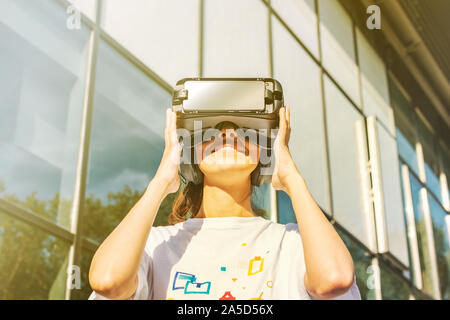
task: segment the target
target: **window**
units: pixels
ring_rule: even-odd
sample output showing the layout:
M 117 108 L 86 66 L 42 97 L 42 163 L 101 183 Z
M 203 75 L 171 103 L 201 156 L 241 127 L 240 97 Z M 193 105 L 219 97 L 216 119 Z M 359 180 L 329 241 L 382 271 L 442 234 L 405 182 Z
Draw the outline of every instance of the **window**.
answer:
M 351 18 L 338 1 L 318 0 L 320 23 L 320 31 L 322 62 L 325 68 L 356 104 L 360 103 L 358 84 L 358 68 L 356 64 L 353 36 L 353 27 Z
M 83 25 L 80 30 L 72 32 L 65 27 L 67 16 L 64 10 L 53 1 L 37 1 L 15 0 L 1 2 L 0 15 L 0 76 L 0 184 L 3 191 L 0 196 L 22 206 L 32 203 L 36 203 L 33 209 L 36 213 L 64 227 L 69 228 L 70 222 L 69 217 L 74 185 L 85 84 L 86 67 L 89 32 Z
M 400 179 L 396 141 L 380 123 L 377 119 L 370 117 L 368 120 L 368 130 L 374 134 L 369 134 L 370 154 L 373 171 L 379 169 L 379 177 L 375 177 L 376 172 L 373 172 L 372 179 L 374 185 L 375 201 L 378 201 L 376 196 L 379 191 L 381 197 L 379 206 L 375 205 L 376 219 L 377 217 L 378 248 L 379 252 L 383 252 L 388 251 L 407 267 L 409 265 L 406 236 L 405 220 L 403 213 Z M 380 179 L 379 186 L 377 184 L 378 178 Z M 385 243 L 385 236 L 387 239 L 387 243 Z
M 341 238 L 343 240 L 353 259 L 356 279 L 357 285 L 361 295 L 361 299 L 366 300 L 375 300 L 375 293 L 373 288 L 369 288 L 370 279 L 369 278 L 373 273 L 370 268 L 372 264 L 371 261 L 370 254 L 355 241 L 338 228 L 336 230 Z
M 399 154 L 413 171 L 418 175 L 419 173 L 416 149 L 417 135 L 415 121 L 414 111 L 409 100 L 391 76 L 389 83 L 390 99 L 394 112 L 396 128 L 396 133 L 398 149 Z
M 295 214 L 290 197 L 284 191 L 278 190 L 277 193 L 277 203 L 278 219 L 278 223 L 284 224 L 291 223 L 298 223 Z
M 67 259 L 69 248 L 69 244 L 55 237 L 0 212 L 0 300 L 15 300 L 64 299 L 66 281 Z
M 426 180 L 426 184 L 433 194 L 438 198 L 440 202 L 442 201 L 440 179 L 439 181 L 440 171 L 438 160 L 438 150 L 436 142 L 436 137 L 426 123 L 419 115 L 418 120 L 418 128 L 420 141 L 422 146 L 424 161 L 425 176 Z
M 200 33 L 199 0 L 147 0 L 143 1 L 137 0 L 104 0 L 103 5 L 104 11 L 102 25 L 107 33 L 108 33 L 168 83 L 174 86 L 179 79 L 187 77 L 197 77 L 199 70 L 199 38 Z
M 422 271 L 421 271 L 424 290 L 427 294 L 433 295 L 433 285 L 432 272 L 433 264 L 431 260 L 431 253 L 430 253 L 425 222 L 424 209 L 423 197 L 421 195 L 424 191 L 419 181 L 410 173 L 411 192 L 412 196 L 416 228 L 419 251 L 420 259 L 421 263 Z
M 341 225 L 353 234 L 370 249 L 375 249 L 374 244 L 373 217 L 368 202 L 368 189 L 367 154 L 364 118 L 326 76 L 325 78 L 325 99 L 331 178 L 331 187 L 333 207 L 333 216 Z
M 259 0 L 249 0 L 245 1 L 235 0 L 217 0 L 215 1 L 204 1 L 204 20 L 204 60 L 203 64 L 205 77 L 265 77 L 270 75 L 269 65 L 268 8 Z
M 314 56 L 318 57 L 318 46 L 317 23 L 317 17 L 315 9 L 315 0 L 272 0 L 270 3 L 272 7 L 289 27 L 293 32 L 305 45 L 312 53 Z
M 320 81 L 320 69 L 277 20 L 273 18 L 274 70 L 274 77 L 279 80 L 283 88 L 285 104 L 290 106 L 291 112 L 291 132 L 289 144 L 292 156 L 300 172 L 305 179 L 312 194 L 317 202 L 325 211 L 330 212 L 330 206 L 328 196 L 328 186 L 324 123 Z
M 440 287 L 442 299 L 450 299 L 450 246 L 448 230 L 449 229 L 445 219 L 450 217 L 437 201 L 432 196 L 428 195 L 428 197 L 433 227 L 433 233 L 437 259 Z
M 408 283 L 406 279 L 399 275 L 383 263 L 380 262 L 380 272 L 381 284 L 382 300 L 410 300 L 410 288 Z
M 408 245 L 408 249 L 410 265 L 410 273 L 412 280 L 413 284 L 418 288 L 423 288 L 421 271 L 422 270 L 419 255 L 418 241 L 416 232 L 416 228 L 414 214 L 413 204 L 411 192 L 410 176 L 410 172 L 408 166 L 400 162 L 399 166 L 401 185 L 402 183 L 402 195 L 404 212 L 407 228 Z
M 90 150 L 90 155 L 86 193 L 85 212 L 83 232 L 88 237 L 95 241 L 102 242 L 140 197 L 155 173 L 162 157 L 164 144 L 165 109 L 170 106 L 171 99 L 170 95 L 106 44 L 102 41 L 99 46 L 99 56 L 95 91 Z
M 386 68 L 383 61 L 372 47 L 368 41 L 363 35 L 361 31 L 357 29 L 356 36 L 357 34 L 358 54 L 361 80 L 362 100 L 363 108 L 364 112 L 367 116 L 374 115 L 383 123 L 391 134 L 394 134 L 394 119 L 393 112 L 389 104 L 389 100 L 388 81 L 386 72 Z
M 87 249 L 83 249 L 81 255 L 81 261 L 80 270 L 81 274 L 80 283 L 80 289 L 73 289 L 71 292 L 71 300 L 87 300 L 92 292 L 89 282 L 89 271 L 91 262 L 95 252 L 93 252 Z

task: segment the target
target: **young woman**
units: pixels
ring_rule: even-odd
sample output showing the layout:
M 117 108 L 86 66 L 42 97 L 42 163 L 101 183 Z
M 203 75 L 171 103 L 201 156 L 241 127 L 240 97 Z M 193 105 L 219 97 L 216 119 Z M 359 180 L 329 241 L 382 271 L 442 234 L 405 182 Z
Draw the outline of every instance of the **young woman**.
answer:
M 236 148 L 237 144 L 227 145 L 210 154 L 206 152 L 212 141 L 204 142 L 195 150 L 205 156 L 198 165 L 204 176 L 204 183 L 197 188 L 189 185 L 176 201 L 170 219 L 179 223 L 169 226 L 152 227 L 158 208 L 166 195 L 177 191 L 180 184 L 178 172 L 181 149 L 176 132 L 176 114 L 168 108 L 166 116 L 165 149 L 159 168 L 144 194 L 122 221 L 105 240 L 94 255 L 90 268 L 89 279 L 93 292 L 90 299 L 326 299 L 334 298 L 361 299 L 355 282 L 353 262 L 348 250 L 311 195 L 289 152 L 288 143 L 291 128 L 289 106 L 280 109 L 279 130 L 274 144 L 275 166 L 271 182 L 275 189 L 284 191 L 290 196 L 298 224 L 277 224 L 258 216 L 252 208 L 250 198 L 252 189 L 250 175 L 257 165 L 259 158 L 259 146 L 246 141 L 243 148 Z M 216 139 L 237 139 L 232 125 L 223 125 Z

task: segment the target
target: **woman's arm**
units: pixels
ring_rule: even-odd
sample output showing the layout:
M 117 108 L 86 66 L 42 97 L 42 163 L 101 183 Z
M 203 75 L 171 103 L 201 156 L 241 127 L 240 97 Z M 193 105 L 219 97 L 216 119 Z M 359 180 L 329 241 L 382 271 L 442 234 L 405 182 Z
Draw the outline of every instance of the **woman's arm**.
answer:
M 304 280 L 305 286 L 309 293 L 318 299 L 329 299 L 343 294 L 352 286 L 354 274 L 353 260 L 344 243 L 325 216 L 310 193 L 304 180 L 297 169 L 288 149 L 289 131 L 289 107 L 280 109 L 280 121 L 279 132 L 275 144 L 275 153 L 276 163 L 272 181 L 274 188 L 285 191 L 290 197 L 295 213 L 302 239 L 306 271 Z
M 148 236 L 161 203 L 167 194 L 177 191 L 179 184 L 178 167 L 181 150 L 176 136 L 175 125 L 175 115 L 169 108 L 166 115 L 165 150 L 159 167 L 155 176 L 148 186 L 144 194 L 120 223 L 98 248 L 92 260 L 89 275 L 89 281 L 93 290 L 109 299 L 126 299 L 132 296 L 137 288 L 137 274 Z

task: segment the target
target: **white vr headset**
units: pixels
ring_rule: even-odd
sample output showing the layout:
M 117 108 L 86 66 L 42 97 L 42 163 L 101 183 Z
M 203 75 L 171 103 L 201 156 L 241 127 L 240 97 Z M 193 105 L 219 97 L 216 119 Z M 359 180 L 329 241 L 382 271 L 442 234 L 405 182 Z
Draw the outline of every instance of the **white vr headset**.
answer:
M 277 80 L 270 78 L 184 78 L 177 82 L 172 99 L 172 110 L 176 112 L 177 118 L 177 128 L 185 132 L 180 134 L 178 129 L 179 138 L 182 143 L 182 153 L 180 167 L 180 176 L 185 183 L 191 182 L 195 184 L 203 183 L 203 174 L 196 163 L 190 160 L 195 158 L 194 149 L 196 143 L 203 142 L 203 133 L 209 129 L 219 128 L 222 124 L 231 122 L 238 131 L 253 130 L 259 136 L 256 142 L 263 151 L 267 153 L 269 161 L 261 161 L 261 156 L 257 167 L 252 173 L 252 184 L 256 186 L 271 182 L 271 173 L 264 172 L 264 168 L 269 168 L 273 163 L 273 155 L 271 151 L 271 147 L 276 136 L 279 122 L 279 110 L 284 104 L 283 93 L 281 85 Z

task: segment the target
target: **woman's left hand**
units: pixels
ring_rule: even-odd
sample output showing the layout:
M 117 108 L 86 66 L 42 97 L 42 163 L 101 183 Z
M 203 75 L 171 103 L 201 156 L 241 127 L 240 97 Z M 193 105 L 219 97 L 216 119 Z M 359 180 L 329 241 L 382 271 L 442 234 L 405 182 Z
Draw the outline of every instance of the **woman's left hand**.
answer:
M 292 177 L 299 174 L 299 173 L 291 156 L 288 146 L 291 128 L 290 125 L 290 110 L 289 106 L 285 106 L 279 109 L 279 130 L 273 146 L 275 161 L 275 167 L 272 176 L 272 186 L 277 190 L 282 190 L 286 192 L 288 191 L 288 177 Z

